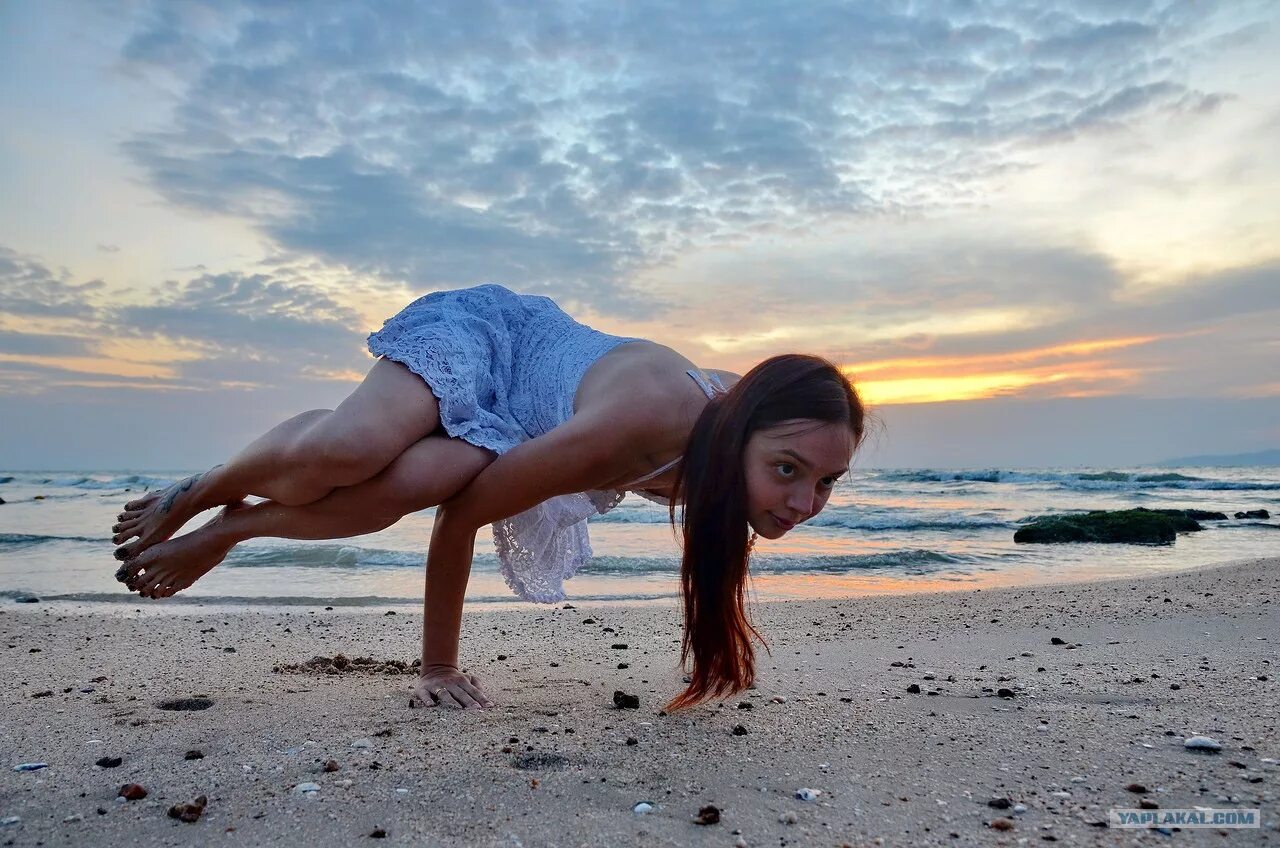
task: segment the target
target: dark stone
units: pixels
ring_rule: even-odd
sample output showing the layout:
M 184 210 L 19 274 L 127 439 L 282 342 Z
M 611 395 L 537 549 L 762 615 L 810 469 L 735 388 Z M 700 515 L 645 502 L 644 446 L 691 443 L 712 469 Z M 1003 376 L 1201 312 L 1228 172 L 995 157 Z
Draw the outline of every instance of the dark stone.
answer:
M 192 803 L 172 805 L 168 811 L 169 817 L 177 819 L 186 823 L 195 823 L 199 819 L 207 805 L 207 798 L 204 794 L 196 798 Z
M 39 603 L 39 598 L 35 596 L 22 596 L 15 599 L 17 603 Z
M 184 759 L 189 761 L 203 759 L 205 755 L 199 750 L 189 750 L 184 754 Z
M 369 835 L 370 838 L 374 838 L 379 839 L 386 838 L 387 834 L 386 830 L 382 828 L 375 828 Z
M 748 735 L 748 731 L 743 725 L 739 724 L 735 725 L 732 731 L 733 735 L 738 736 Z
M 693 822 L 699 825 L 709 825 L 718 823 L 720 820 L 720 811 L 713 805 L 706 805 L 700 809 L 697 817 Z
M 1170 544 L 1175 541 L 1177 532 L 1203 529 L 1197 522 L 1186 518 L 1179 519 L 1144 509 L 1094 512 L 1034 517 L 1015 532 L 1014 541 L 1020 543 L 1047 543 L 1080 542 L 1149 544 Z
M 1012 805 L 1010 799 L 1006 798 L 993 798 L 987 802 L 987 806 L 996 809 L 1009 809 Z
M 1265 509 L 1259 509 L 1233 513 L 1236 519 L 1260 519 L 1264 520 L 1270 518 L 1270 513 Z
M 100 767 L 105 768 L 114 768 L 120 766 L 123 761 L 121 757 L 103 757 L 96 760 L 95 764 Z
M 748 701 L 743 701 L 738 704 L 737 708 L 740 710 L 748 710 L 753 709 L 753 704 Z
M 613 695 L 613 701 L 616 708 L 623 709 L 639 709 L 639 699 L 638 695 L 624 693 L 620 690 L 616 690 Z
M 906 689 L 907 692 L 911 694 L 920 694 L 922 690 L 918 684 L 913 683 L 909 685 Z
M 1204 521 L 1222 521 L 1229 520 L 1228 516 L 1223 512 L 1194 509 L 1170 509 L 1166 508 L 1145 510 L 1145 508 L 1137 508 L 1140 510 L 1153 512 L 1179 520 L 1188 520 L 1193 522 Z M 1203 528 L 1186 528 L 1192 530 L 1198 530 Z M 1179 531 L 1184 530 L 1180 526 Z
M 1136 794 L 1145 794 L 1149 791 L 1145 785 L 1138 783 L 1130 783 L 1125 787 L 1127 791 Z
M 999 688 L 996 693 L 998 697 L 1005 698 L 1010 698 L 1015 697 L 1015 692 L 1008 688 Z
M 213 706 L 213 700 L 206 697 L 191 697 L 187 698 L 172 699 L 160 702 L 157 706 L 160 709 L 174 711 L 198 711 L 207 709 Z
M 532 752 L 518 755 L 513 759 L 512 763 L 515 768 L 523 770 L 550 770 L 566 768 L 569 764 L 569 759 L 564 755 L 553 753 Z
M 1055 636 L 1051 638 L 1051 644 L 1057 646 L 1061 646 L 1067 644 L 1065 640 Z
M 128 800 L 139 800 L 147 796 L 147 790 L 139 784 L 133 783 L 121 786 L 118 792 L 118 797 L 123 797 Z

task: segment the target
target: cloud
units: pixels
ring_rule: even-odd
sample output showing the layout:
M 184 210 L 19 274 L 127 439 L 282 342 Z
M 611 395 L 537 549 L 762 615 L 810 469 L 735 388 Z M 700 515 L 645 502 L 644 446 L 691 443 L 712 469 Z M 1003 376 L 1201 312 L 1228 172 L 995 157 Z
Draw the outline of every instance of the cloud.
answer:
M 784 6 L 743 2 L 706 7 L 662 2 L 610 5 L 557 2 L 534 7 L 358 4 L 145 4 L 130 8 L 133 32 L 121 54 L 126 69 L 178 80 L 179 99 L 170 125 L 136 135 L 124 148 L 157 190 L 174 203 L 247 219 L 278 248 L 426 289 L 497 281 L 581 303 L 602 314 L 645 321 L 668 307 L 634 288 L 635 276 L 689 250 L 889 213 L 908 215 L 970 203 L 976 190 L 1030 164 L 1035 147 L 1123 125 L 1162 110 L 1210 109 L 1224 94 L 1190 87 L 1185 57 L 1225 26 L 1210 6 L 956 3 L 904 12 L 861 4 L 811 4 L 801 16 Z
M 81 318 L 90 316 L 94 313 L 93 297 L 102 291 L 104 284 L 97 280 L 79 284 L 69 283 L 69 276 L 65 271 L 56 273 L 41 263 L 0 244 L 0 314 L 22 318 Z

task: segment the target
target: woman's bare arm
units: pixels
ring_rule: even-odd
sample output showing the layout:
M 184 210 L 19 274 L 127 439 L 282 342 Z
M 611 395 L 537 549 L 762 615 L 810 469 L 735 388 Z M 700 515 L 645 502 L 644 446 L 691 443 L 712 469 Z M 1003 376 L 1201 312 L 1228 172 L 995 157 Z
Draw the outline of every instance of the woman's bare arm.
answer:
M 618 410 L 580 413 L 545 435 L 521 444 L 494 460 L 457 494 L 438 507 L 426 566 L 420 699 L 430 704 L 429 693 L 441 686 L 462 707 L 488 700 L 475 682 L 458 671 L 459 639 L 464 598 L 472 563 L 476 533 L 485 525 L 521 512 L 553 496 L 596 488 L 625 473 L 635 464 L 652 424 L 644 414 L 620 415 Z

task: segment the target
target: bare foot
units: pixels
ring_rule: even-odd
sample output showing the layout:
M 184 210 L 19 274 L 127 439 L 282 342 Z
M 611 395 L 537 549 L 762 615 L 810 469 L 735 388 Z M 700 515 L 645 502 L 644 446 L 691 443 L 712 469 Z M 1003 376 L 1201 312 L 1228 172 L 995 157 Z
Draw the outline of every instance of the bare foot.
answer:
M 201 484 L 210 471 L 185 478 L 163 490 L 150 493 L 126 504 L 122 513 L 118 515 L 118 523 L 112 527 L 113 543 L 122 545 L 113 553 L 118 560 L 130 560 L 153 546 L 168 539 L 194 515 L 204 508 L 199 505 Z M 127 545 L 121 544 L 135 537 L 139 540 Z
M 216 531 L 228 514 L 247 505 L 243 500 L 226 506 L 219 514 L 197 530 L 155 545 L 128 561 L 117 570 L 115 577 L 140 596 L 155 599 L 167 597 L 187 588 L 222 561 L 235 543 Z

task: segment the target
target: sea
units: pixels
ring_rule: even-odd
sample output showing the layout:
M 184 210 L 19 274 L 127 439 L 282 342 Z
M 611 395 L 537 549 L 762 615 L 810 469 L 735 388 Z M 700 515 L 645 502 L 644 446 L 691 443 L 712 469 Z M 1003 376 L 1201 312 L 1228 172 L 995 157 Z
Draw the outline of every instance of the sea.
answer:
M 1138 576 L 1280 553 L 1280 466 L 1239 468 L 1195 467 L 934 470 L 930 469 L 855 469 L 840 482 L 824 510 L 777 541 L 759 540 L 751 564 L 750 599 L 760 601 L 1025 585 Z M 422 603 L 425 557 L 435 510 L 411 514 L 386 531 L 330 542 L 259 538 L 235 548 L 225 562 L 181 594 L 160 601 L 142 600 L 115 581 L 110 528 L 124 503 L 193 471 L 0 471 L 0 603 L 36 596 L 42 600 L 95 601 L 180 608 L 189 604 L 314 604 L 361 606 L 409 605 Z M 615 509 L 588 522 L 595 557 L 566 584 L 567 601 L 669 603 L 679 598 L 679 545 L 665 509 L 633 495 Z M 1179 535 L 1172 545 L 1015 544 L 1014 531 L 1030 516 L 1125 507 L 1216 509 L 1227 514 L 1265 508 L 1272 518 L 1203 522 L 1204 531 Z M 466 600 L 470 604 L 521 605 L 500 577 L 489 527 L 479 533 Z M 213 513 L 194 518 L 180 533 L 195 529 Z

